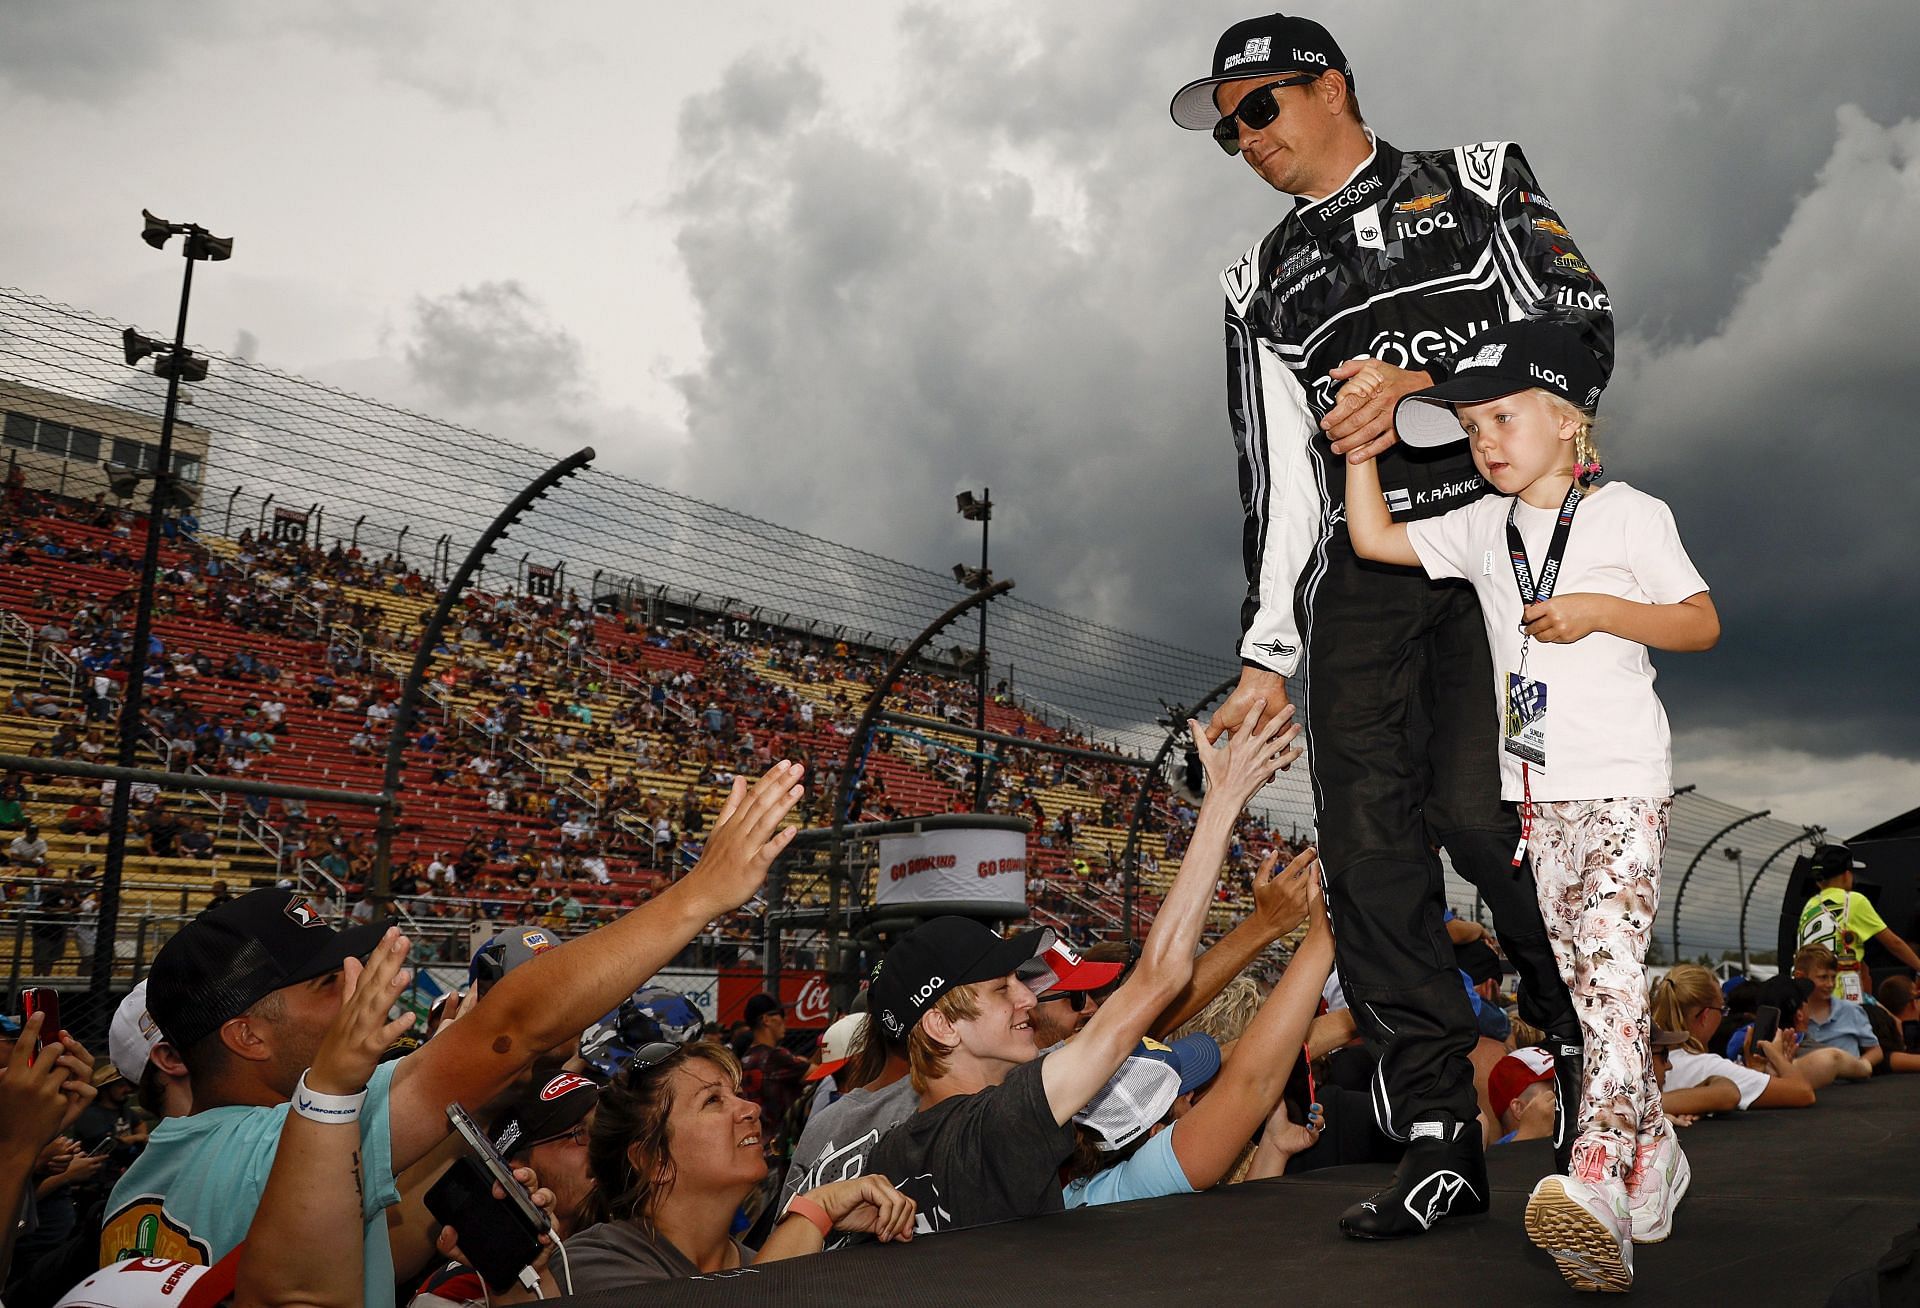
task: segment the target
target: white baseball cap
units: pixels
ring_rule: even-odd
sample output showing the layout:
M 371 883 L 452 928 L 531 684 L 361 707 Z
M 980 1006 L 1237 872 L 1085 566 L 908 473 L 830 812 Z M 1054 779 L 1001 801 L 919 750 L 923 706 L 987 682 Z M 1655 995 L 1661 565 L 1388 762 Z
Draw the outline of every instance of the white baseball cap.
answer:
M 150 1060 L 151 1050 L 163 1037 L 158 1025 L 146 1008 L 147 982 L 144 978 L 122 1000 L 110 1024 L 108 1036 L 108 1055 L 112 1064 L 128 1082 L 138 1085 Z
M 238 1262 L 231 1257 L 211 1266 L 154 1257 L 135 1257 L 110 1265 L 90 1275 L 59 1300 L 56 1308 L 211 1308 L 232 1295 Z
M 837 1072 L 847 1062 L 853 1042 L 866 1025 L 866 1013 L 855 1013 L 842 1017 L 828 1027 L 821 1039 L 821 1061 L 804 1076 L 806 1081 L 820 1080 Z

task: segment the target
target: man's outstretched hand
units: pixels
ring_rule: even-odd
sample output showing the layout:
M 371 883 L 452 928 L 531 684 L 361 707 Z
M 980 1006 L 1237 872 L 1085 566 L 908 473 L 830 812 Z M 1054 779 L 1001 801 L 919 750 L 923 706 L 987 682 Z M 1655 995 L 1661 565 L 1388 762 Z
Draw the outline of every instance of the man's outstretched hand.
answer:
M 803 795 L 801 765 L 784 761 L 775 764 L 749 789 L 744 778 L 737 776 L 701 857 L 689 877 L 719 905 L 717 913 L 733 911 L 758 892 L 773 861 L 797 833 L 795 828 L 781 828 L 781 824 Z
M 1290 705 L 1284 676 L 1272 670 L 1244 664 L 1238 685 L 1207 721 L 1204 733 L 1206 744 L 1215 744 L 1223 733 L 1256 728 L 1259 724 L 1257 716 L 1251 719 L 1248 714 L 1256 712 L 1255 705 L 1264 704 L 1264 713 L 1276 716 Z

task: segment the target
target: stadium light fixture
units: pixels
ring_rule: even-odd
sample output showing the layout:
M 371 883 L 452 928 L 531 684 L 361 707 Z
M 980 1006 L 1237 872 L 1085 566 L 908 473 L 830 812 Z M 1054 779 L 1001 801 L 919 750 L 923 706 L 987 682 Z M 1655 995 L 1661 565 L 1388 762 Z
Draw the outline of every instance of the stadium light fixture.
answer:
M 952 570 L 955 580 L 971 590 L 985 589 L 993 584 L 993 576 L 989 569 L 971 567 L 965 564 L 955 564 Z
M 129 499 L 135 494 L 143 475 L 134 469 L 111 463 L 103 463 L 109 490 L 117 499 Z
M 186 237 L 183 252 L 186 258 L 205 261 L 223 261 L 229 259 L 232 253 L 233 239 L 214 236 L 204 228 L 192 223 L 175 223 L 158 217 L 143 208 L 142 215 L 144 223 L 142 239 L 153 248 L 161 250 L 175 233 Z
M 991 519 L 992 504 L 984 492 L 978 498 L 970 490 L 961 492 L 956 495 L 957 512 L 968 521 L 987 521 Z
M 161 340 L 144 335 L 131 326 L 122 331 L 123 351 L 126 362 L 135 367 L 148 357 L 153 357 L 153 372 L 158 376 L 171 379 L 177 368 L 180 380 L 190 382 L 205 381 L 210 367 L 205 358 L 183 348 L 178 349 Z

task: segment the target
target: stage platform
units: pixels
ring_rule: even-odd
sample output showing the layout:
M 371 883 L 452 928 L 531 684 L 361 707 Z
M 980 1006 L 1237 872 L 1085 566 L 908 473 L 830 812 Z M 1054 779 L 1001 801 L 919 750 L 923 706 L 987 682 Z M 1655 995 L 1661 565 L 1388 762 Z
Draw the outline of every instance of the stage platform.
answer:
M 1113 1206 L 934 1237 L 906 1246 L 872 1246 L 772 1264 L 734 1274 L 570 1300 L 584 1308 L 631 1304 L 925 1305 L 1180 1305 L 1525 1305 L 1576 1301 L 1547 1258 L 1527 1243 L 1520 1222 L 1525 1196 L 1552 1162 L 1544 1141 L 1497 1147 L 1489 1160 L 1495 1207 L 1488 1217 L 1405 1242 L 1366 1245 L 1339 1236 L 1335 1217 L 1390 1176 L 1388 1167 L 1339 1168 L 1191 1196 Z M 1702 1122 L 1681 1133 L 1695 1176 L 1669 1242 L 1636 1249 L 1639 1281 L 1630 1301 L 1646 1305 L 1819 1306 L 1840 1280 L 1877 1262 L 1898 1236 L 1920 1224 L 1920 1076 L 1826 1090 L 1811 1110 L 1750 1112 Z

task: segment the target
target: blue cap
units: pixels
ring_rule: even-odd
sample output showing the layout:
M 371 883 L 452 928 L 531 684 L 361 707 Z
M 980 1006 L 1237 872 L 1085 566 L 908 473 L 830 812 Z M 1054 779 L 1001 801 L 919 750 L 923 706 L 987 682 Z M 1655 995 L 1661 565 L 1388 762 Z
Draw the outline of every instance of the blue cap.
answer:
M 1188 1094 L 1210 1082 L 1219 1071 L 1222 1060 L 1219 1046 L 1214 1038 L 1203 1033 L 1195 1033 L 1166 1044 L 1148 1037 L 1142 1039 L 1132 1056 L 1152 1059 L 1166 1063 L 1173 1067 L 1180 1077 L 1179 1094 Z

